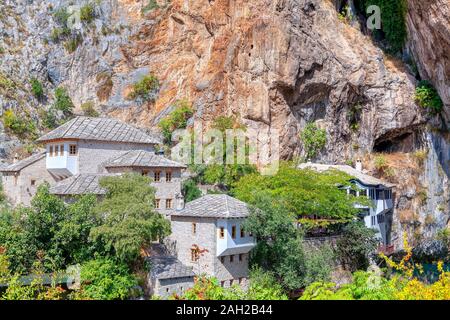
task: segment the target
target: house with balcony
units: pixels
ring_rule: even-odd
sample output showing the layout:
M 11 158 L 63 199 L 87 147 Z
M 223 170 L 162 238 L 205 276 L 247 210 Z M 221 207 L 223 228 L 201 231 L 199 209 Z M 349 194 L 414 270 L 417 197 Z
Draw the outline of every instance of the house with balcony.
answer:
M 166 277 L 168 273 L 164 273 L 163 286 L 157 274 L 152 273 L 150 279 L 150 292 L 162 296 L 167 296 L 174 292 L 178 293 L 192 286 L 193 282 L 189 285 L 189 281 L 186 280 L 190 270 L 197 275 L 205 274 L 216 278 L 223 287 L 229 287 L 235 284 L 245 287 L 248 283 L 248 275 L 249 253 L 256 244 L 255 238 L 242 227 L 249 214 L 248 204 L 224 194 L 209 194 L 188 203 L 184 207 L 177 210 L 170 215 L 172 234 L 166 244 L 167 252 L 166 257 L 173 258 L 162 259 L 160 255 L 150 258 L 150 262 L 158 264 L 158 270 L 164 270 L 168 271 L 174 268 L 178 268 L 183 271 L 183 280 L 174 275 L 171 279 Z M 160 264 L 167 262 L 166 266 Z
M 395 186 L 394 184 L 384 181 L 363 172 L 360 159 L 356 164 L 356 168 L 346 165 L 332 165 L 312 163 L 303 163 L 298 166 L 299 169 L 308 169 L 315 170 L 319 172 L 323 172 L 329 170 L 339 170 L 351 176 L 350 182 L 356 186 L 356 188 L 344 187 L 339 187 L 349 194 L 351 193 L 357 196 L 365 196 L 371 199 L 372 206 L 354 205 L 361 209 L 360 217 L 367 227 L 376 231 L 376 236 L 384 247 L 390 246 L 391 242 L 391 235 L 392 221 L 394 210 L 393 190 Z
M 44 150 L 27 158 L 7 166 L 0 168 L 2 174 L 3 188 L 8 200 L 14 205 L 22 204 L 28 206 L 40 183 L 46 182 L 50 184 L 50 192 L 68 201 L 81 194 L 92 193 L 101 196 L 106 192 L 99 185 L 99 179 L 104 176 L 118 175 L 127 172 L 134 172 L 151 177 L 156 191 L 156 208 L 162 213 L 167 215 L 177 207 L 178 203 L 182 202 L 181 189 L 181 172 L 186 166 L 166 158 L 155 151 L 156 146 L 162 142 L 158 137 L 116 119 L 78 116 L 36 140 L 42 145 Z

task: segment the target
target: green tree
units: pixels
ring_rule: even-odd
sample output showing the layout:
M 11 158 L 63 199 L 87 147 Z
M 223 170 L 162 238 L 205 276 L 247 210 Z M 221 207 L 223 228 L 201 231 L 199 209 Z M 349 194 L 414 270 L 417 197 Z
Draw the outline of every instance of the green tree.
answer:
M 184 197 L 185 202 L 189 202 L 194 200 L 200 198 L 202 194 L 196 183 L 193 179 L 188 179 L 182 183 L 182 193 Z
M 421 81 L 418 85 L 415 92 L 415 99 L 421 107 L 426 109 L 433 114 L 437 114 L 442 111 L 443 103 L 436 89 L 427 81 Z
M 43 87 L 41 82 L 35 78 L 33 78 L 30 80 L 32 92 L 33 96 L 37 98 L 37 99 L 41 99 L 43 97 L 44 93 Z
M 352 178 L 345 173 L 335 170 L 331 170 L 321 173 L 313 170 L 305 169 L 300 170 L 292 163 L 281 163 L 277 174 L 270 176 L 264 176 L 256 173 L 243 176 L 234 186 L 232 190 L 234 196 L 247 203 L 257 205 L 259 195 L 267 195 L 271 197 L 273 202 L 283 207 L 300 221 L 304 227 L 320 225 L 325 227 L 332 223 L 346 223 L 350 221 L 361 211 L 355 207 L 355 203 L 359 203 L 368 205 L 369 202 L 366 197 L 356 197 L 351 195 L 347 195 L 345 191 L 339 189 L 338 185 L 352 187 L 352 184 L 348 181 Z M 319 219 L 309 219 L 313 214 Z
M 133 84 L 132 89 L 128 96 L 129 99 L 137 99 L 143 101 L 155 101 L 158 93 L 160 84 L 158 78 L 152 74 L 148 74 L 150 75 L 143 76 L 140 80 Z
M 315 123 L 308 123 L 300 134 L 300 137 L 303 143 L 304 149 L 306 153 L 307 159 L 311 159 L 315 158 L 320 151 L 325 147 L 326 143 L 326 131 L 317 127 Z
M 98 258 L 84 263 L 81 267 L 81 271 L 80 275 L 81 279 L 81 286 L 80 291 L 72 293 L 72 299 L 116 300 L 129 298 L 130 293 L 130 289 L 138 284 L 135 278 L 131 273 L 126 264 L 107 258 Z
M 105 177 L 100 180 L 100 185 L 107 190 L 105 197 L 95 208 L 95 212 L 102 218 L 101 225 L 91 229 L 91 239 L 102 243 L 107 253 L 112 253 L 122 261 L 128 262 L 132 262 L 139 256 L 140 250 L 143 246 L 147 245 L 156 240 L 161 239 L 170 233 L 170 224 L 163 216 L 154 210 L 154 188 L 150 186 L 151 180 L 147 177 L 135 174 L 126 174 L 122 176 L 112 177 Z
M 65 88 L 59 87 L 55 90 L 55 101 L 53 105 L 54 108 L 63 112 L 64 115 L 71 115 L 73 111 L 74 107 L 74 105 Z
M 378 242 L 375 238 L 375 231 L 366 227 L 362 222 L 356 221 L 350 223 L 344 227 L 342 236 L 337 243 L 337 253 L 342 263 L 352 271 L 366 269 L 369 264 L 369 255 L 373 253 L 377 246 Z
M 172 133 L 177 129 L 182 129 L 186 128 L 188 119 L 193 116 L 193 109 L 191 103 L 185 99 L 175 101 L 175 109 L 166 117 L 160 121 L 159 126 L 163 135 L 165 144 L 170 145 L 172 140 Z

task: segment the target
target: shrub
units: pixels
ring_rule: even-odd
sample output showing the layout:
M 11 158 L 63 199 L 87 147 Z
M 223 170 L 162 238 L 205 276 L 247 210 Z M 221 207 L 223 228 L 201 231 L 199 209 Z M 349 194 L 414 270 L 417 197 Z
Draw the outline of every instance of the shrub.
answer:
M 420 106 L 426 109 L 433 114 L 437 114 L 442 111 L 443 103 L 436 90 L 429 82 L 425 81 L 420 81 L 417 87 L 414 98 Z
M 166 117 L 160 121 L 159 126 L 161 130 L 166 144 L 171 144 L 172 134 L 176 129 L 181 129 L 186 128 L 187 124 L 187 120 L 193 115 L 193 110 L 191 105 L 188 101 L 183 99 L 184 100 L 177 100 L 175 103 L 175 109 Z
M 5 53 L 5 49 L 1 46 L 0 47 L 0 55 Z
M 64 7 L 60 7 L 62 8 L 57 9 L 53 14 L 54 19 L 58 24 L 62 26 L 67 27 L 67 22 L 70 16 L 70 15 L 66 8 Z
M 87 4 L 80 8 L 80 20 L 84 22 L 89 23 L 93 21 L 95 17 L 95 9 L 93 4 Z
M 35 78 L 32 78 L 30 82 L 31 84 L 32 93 L 37 99 L 41 99 L 43 97 L 44 93 L 43 87 L 40 81 Z
M 66 41 L 64 44 L 65 49 L 70 53 L 73 53 L 78 47 L 81 44 L 82 40 L 81 36 L 79 35 L 75 35 Z
M 72 111 L 74 107 L 73 103 L 65 88 L 59 87 L 55 90 L 55 97 L 56 101 L 54 102 L 53 107 L 57 110 L 58 110 L 62 111 L 65 115 L 72 114 Z
M 10 109 L 5 111 L 2 118 L 3 122 L 5 128 L 9 130 L 13 133 L 19 136 L 23 137 L 27 137 L 34 136 L 36 128 L 33 122 L 21 117 L 16 115 L 13 110 Z
M 81 108 L 85 116 L 94 117 L 98 117 L 99 115 L 99 114 L 96 109 L 95 110 L 94 103 L 91 101 L 81 104 Z
M 201 197 L 202 194 L 200 189 L 197 186 L 197 185 L 193 179 L 189 179 L 185 181 L 184 181 L 182 185 L 182 191 L 184 198 L 185 202 L 189 202 Z
M 377 155 L 374 160 L 374 164 L 376 169 L 380 171 L 382 171 L 387 168 L 387 163 L 386 158 L 382 155 Z
M 57 42 L 60 40 L 64 37 L 70 35 L 70 30 L 67 28 L 62 28 L 58 27 L 53 29 L 51 35 L 50 34 L 50 38 L 53 42 Z
M 307 158 L 310 159 L 316 157 L 320 150 L 323 149 L 326 143 L 326 133 L 325 129 L 321 129 L 317 127 L 315 123 L 308 123 L 304 129 L 300 134 L 300 137 L 303 143 L 303 144 Z
M 159 88 L 159 81 L 157 77 L 152 74 L 150 74 L 143 77 L 137 82 L 133 86 L 131 91 L 128 96 L 129 99 L 136 99 L 144 101 L 155 101 Z
M 146 14 L 148 12 L 159 8 L 159 6 L 156 0 L 149 0 L 147 4 L 141 10 L 142 14 Z

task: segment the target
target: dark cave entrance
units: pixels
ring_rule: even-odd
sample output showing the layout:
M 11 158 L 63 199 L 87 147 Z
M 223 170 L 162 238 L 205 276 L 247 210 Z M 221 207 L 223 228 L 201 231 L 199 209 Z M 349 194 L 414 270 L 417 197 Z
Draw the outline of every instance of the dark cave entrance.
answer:
M 373 152 L 380 153 L 387 153 L 402 152 L 406 153 L 413 152 L 421 148 L 424 144 L 423 137 L 420 130 L 418 131 L 411 131 L 402 133 L 395 135 L 382 136 L 375 140 L 373 148 Z

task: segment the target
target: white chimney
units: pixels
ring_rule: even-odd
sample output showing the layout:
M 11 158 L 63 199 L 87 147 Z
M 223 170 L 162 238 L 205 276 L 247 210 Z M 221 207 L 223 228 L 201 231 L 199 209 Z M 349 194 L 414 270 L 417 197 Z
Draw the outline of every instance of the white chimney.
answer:
M 176 210 L 179 211 L 179 210 L 183 210 L 185 205 L 184 198 L 181 194 L 177 194 L 176 197 L 177 201 L 177 205 Z
M 14 154 L 13 163 L 17 163 L 19 161 L 19 157 L 18 153 L 16 153 Z
M 355 169 L 357 170 L 361 172 L 362 172 L 362 161 L 359 159 L 356 160 Z

